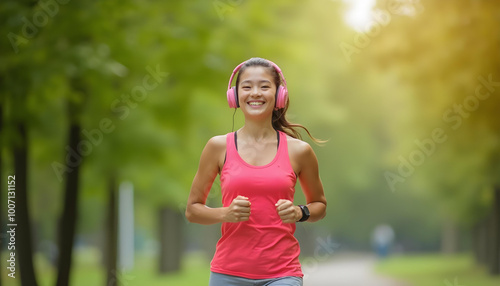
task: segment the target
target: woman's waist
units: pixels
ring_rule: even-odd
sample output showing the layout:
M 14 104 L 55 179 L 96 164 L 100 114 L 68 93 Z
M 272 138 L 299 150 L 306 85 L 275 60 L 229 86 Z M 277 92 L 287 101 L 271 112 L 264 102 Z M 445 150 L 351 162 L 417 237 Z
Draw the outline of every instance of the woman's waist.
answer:
M 253 219 L 251 213 L 249 220 L 247 221 L 236 223 L 222 223 L 222 233 L 221 240 L 242 241 L 246 243 L 250 241 L 253 246 L 257 246 L 263 244 L 276 244 L 282 241 L 296 241 L 294 234 L 296 228 L 294 224 L 284 224 L 281 220 L 277 223 L 270 223 L 267 221 L 263 222 L 256 219 L 254 215 Z
M 228 248 L 233 250 L 237 250 L 243 253 L 264 250 L 283 252 L 290 248 L 298 247 L 298 242 L 293 233 L 295 229 L 290 226 L 257 226 L 248 224 L 246 225 L 241 225 L 237 228 L 236 228 L 222 229 L 222 235 L 217 245 L 217 248 Z

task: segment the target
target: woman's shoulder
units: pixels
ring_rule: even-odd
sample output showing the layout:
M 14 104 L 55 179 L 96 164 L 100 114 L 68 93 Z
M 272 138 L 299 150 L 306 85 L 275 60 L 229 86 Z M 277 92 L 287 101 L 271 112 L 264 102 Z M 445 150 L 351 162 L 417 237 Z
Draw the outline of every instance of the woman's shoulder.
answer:
M 225 148 L 226 146 L 226 142 L 227 134 L 223 134 L 225 135 L 217 135 L 210 138 L 207 143 L 207 147 L 213 149 L 217 150 L 218 149 Z
M 288 135 L 286 135 L 287 143 L 289 152 L 292 154 L 301 156 L 309 154 L 313 151 L 312 147 L 306 142 L 300 139 L 298 139 Z

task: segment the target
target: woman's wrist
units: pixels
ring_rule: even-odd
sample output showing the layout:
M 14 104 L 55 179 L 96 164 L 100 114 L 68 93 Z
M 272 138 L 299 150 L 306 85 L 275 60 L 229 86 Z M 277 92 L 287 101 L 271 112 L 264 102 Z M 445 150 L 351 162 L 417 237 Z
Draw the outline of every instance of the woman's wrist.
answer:
M 295 217 L 296 217 L 295 221 L 297 222 L 302 218 L 303 214 L 301 208 L 298 206 L 294 206 L 295 212 Z
M 226 217 L 227 219 L 228 207 L 221 207 L 219 208 L 220 214 L 219 219 L 221 223 L 227 222 Z

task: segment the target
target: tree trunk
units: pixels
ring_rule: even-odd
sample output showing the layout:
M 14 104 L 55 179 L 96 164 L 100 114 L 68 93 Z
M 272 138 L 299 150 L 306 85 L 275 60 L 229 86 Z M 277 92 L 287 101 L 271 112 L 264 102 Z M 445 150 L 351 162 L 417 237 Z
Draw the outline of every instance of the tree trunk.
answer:
M 72 164 L 73 168 L 67 172 L 65 190 L 64 208 L 61 216 L 59 234 L 59 254 L 58 265 L 57 286 L 65 286 L 69 285 L 72 259 L 73 241 L 74 241 L 78 210 L 78 196 L 79 170 L 81 163 L 81 158 L 79 158 L 78 163 Z M 81 126 L 73 121 L 70 125 L 68 141 L 68 145 L 69 149 L 66 158 L 79 155 L 70 154 L 70 150 L 74 150 L 72 152 L 77 152 L 80 139 Z M 68 165 L 68 158 L 66 161 Z
M 457 252 L 458 242 L 458 232 L 455 224 L 450 220 L 445 220 L 442 230 L 441 245 L 441 252 L 445 254 L 452 254 Z
M 33 263 L 33 253 L 30 218 L 28 204 L 28 190 L 27 185 L 28 173 L 27 169 L 28 165 L 28 144 L 26 127 L 23 123 L 19 123 L 18 126 L 20 141 L 14 148 L 15 187 L 16 199 L 16 222 L 8 222 L 18 225 L 13 227 L 8 226 L 8 230 L 15 229 L 15 250 L 19 263 L 19 269 L 22 273 L 21 278 L 21 286 L 36 286 L 37 284 Z M 15 273 L 17 278 L 19 273 Z
M 108 211 L 106 225 L 106 246 L 105 250 L 106 264 L 106 269 L 107 273 L 106 278 L 106 286 L 115 286 L 119 285 L 118 277 L 119 278 L 117 266 L 118 233 L 117 224 L 118 220 L 117 213 L 117 196 L 116 181 L 114 176 L 111 176 L 109 180 L 108 191 L 109 198 L 108 199 Z
M 489 217 L 487 217 L 478 222 L 474 230 L 474 247 L 475 257 L 478 264 L 484 265 L 488 265 L 488 237 Z
M 494 197 L 492 218 L 491 227 L 491 249 L 490 270 L 491 275 L 500 275 L 500 186 L 496 186 L 494 190 Z
M 159 219 L 160 227 L 159 225 L 160 237 L 160 259 L 159 268 L 160 273 L 176 272 L 180 270 L 181 266 L 181 258 L 183 250 L 182 231 L 182 226 L 184 222 L 183 215 L 176 211 L 167 207 L 162 207 L 159 212 Z
M 216 249 L 216 245 L 221 236 L 221 228 L 220 224 L 214 224 L 212 225 L 204 226 L 202 232 L 202 237 L 198 238 L 200 239 L 200 243 L 204 252 L 209 260 L 213 258 Z
M 3 159 L 2 161 L 3 145 L 2 146 L 3 141 L 1 137 L 0 138 L 0 226 L 1 224 L 0 230 L 3 230 L 3 226 L 5 226 L 4 221 L 4 214 L 5 214 L 2 207 L 4 203 L 3 199 L 7 197 L 6 195 L 7 193 L 2 191 L 4 187 L 3 176 L 2 169 Z M 1 101 L 0 104 L 0 134 L 4 134 L 3 127 L 3 106 L 4 106 Z M 0 249 L 2 250 L 6 249 L 5 246 L 4 234 L 3 232 L 0 236 Z M 0 262 L 0 269 L 4 269 L 3 264 L 3 262 Z M 0 277 L 0 286 L 2 285 L 2 277 Z M 0 86 L 2 83 L 2 78 L 0 75 Z

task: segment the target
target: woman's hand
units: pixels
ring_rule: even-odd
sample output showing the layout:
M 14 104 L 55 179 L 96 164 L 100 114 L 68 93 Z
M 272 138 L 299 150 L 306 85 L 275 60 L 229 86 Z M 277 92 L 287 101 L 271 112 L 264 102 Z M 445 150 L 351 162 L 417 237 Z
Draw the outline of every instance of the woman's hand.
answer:
M 226 212 L 224 216 L 224 221 L 227 222 L 231 222 L 235 223 L 238 222 L 247 221 L 249 220 L 250 212 L 250 208 L 251 204 L 248 198 L 243 196 L 237 196 L 232 202 L 230 206 L 226 208 Z
M 289 200 L 280 199 L 275 205 L 277 210 L 278 214 L 283 222 L 284 223 L 294 223 L 301 219 L 302 217 L 302 212 L 300 208 L 301 207 L 296 206 Z

